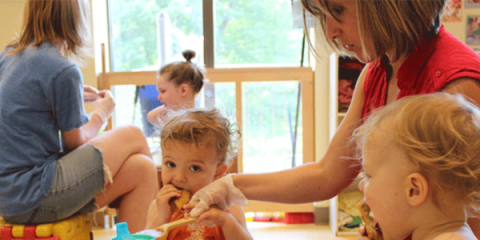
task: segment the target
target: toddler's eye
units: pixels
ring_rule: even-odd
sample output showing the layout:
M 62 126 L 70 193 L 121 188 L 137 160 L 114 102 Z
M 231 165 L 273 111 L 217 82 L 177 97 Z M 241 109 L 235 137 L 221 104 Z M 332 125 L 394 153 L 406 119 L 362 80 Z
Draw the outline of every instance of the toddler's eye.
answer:
M 333 7 L 332 10 L 335 15 L 340 15 L 343 11 L 343 7 Z
M 195 172 L 197 172 L 201 170 L 202 169 L 198 166 L 194 165 L 190 167 L 190 171 L 191 170 Z
M 170 168 L 174 168 L 177 166 L 175 164 L 171 162 L 169 162 L 165 163 L 166 166 Z

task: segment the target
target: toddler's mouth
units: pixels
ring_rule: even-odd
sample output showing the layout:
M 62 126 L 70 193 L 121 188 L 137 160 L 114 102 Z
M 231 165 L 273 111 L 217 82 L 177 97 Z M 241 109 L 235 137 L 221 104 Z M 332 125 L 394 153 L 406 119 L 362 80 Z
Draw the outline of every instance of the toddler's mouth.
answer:
M 173 182 L 169 183 L 173 185 L 173 186 L 179 190 L 185 190 L 189 191 L 189 188 L 187 186 L 183 186 L 183 184 L 179 184 L 175 182 Z

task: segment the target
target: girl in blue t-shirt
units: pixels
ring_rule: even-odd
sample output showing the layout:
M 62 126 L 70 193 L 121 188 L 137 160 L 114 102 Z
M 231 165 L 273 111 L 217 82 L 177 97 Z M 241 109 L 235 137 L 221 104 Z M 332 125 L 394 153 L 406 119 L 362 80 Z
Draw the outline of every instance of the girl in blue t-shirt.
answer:
M 0 166 L 0 215 L 8 222 L 16 224 L 39 224 L 61 220 L 76 214 L 90 212 L 105 206 L 114 201 L 119 202 L 118 220 L 127 222 L 132 232 L 145 228 L 147 210 L 158 190 L 156 171 L 146 140 L 141 130 L 133 126 L 119 127 L 98 136 L 99 130 L 113 112 L 115 104 L 110 91 L 98 91 L 92 87 L 83 85 L 83 77 L 77 65 L 68 59 L 82 62 L 88 54 L 91 38 L 90 31 L 89 0 L 58 1 L 38 0 L 28 0 L 26 4 L 23 24 L 21 34 L 0 55 Z M 89 117 L 84 110 L 84 102 L 94 102 L 94 109 Z

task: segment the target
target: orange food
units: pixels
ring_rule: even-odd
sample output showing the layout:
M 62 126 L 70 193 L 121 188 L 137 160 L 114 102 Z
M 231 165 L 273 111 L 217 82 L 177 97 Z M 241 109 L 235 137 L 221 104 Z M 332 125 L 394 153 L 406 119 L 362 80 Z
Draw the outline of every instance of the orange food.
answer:
M 175 205 L 179 210 L 183 210 L 183 206 L 189 202 L 191 198 L 191 196 L 190 192 L 184 189 L 182 189 L 181 192 L 181 196 L 175 199 L 174 200 Z
M 376 223 L 375 219 L 371 216 L 370 215 L 370 208 L 366 203 L 362 201 L 359 205 L 359 209 L 361 214 L 361 217 L 364 223 L 365 228 L 368 238 L 372 240 L 376 240 L 378 239 L 378 235 L 376 229 Z

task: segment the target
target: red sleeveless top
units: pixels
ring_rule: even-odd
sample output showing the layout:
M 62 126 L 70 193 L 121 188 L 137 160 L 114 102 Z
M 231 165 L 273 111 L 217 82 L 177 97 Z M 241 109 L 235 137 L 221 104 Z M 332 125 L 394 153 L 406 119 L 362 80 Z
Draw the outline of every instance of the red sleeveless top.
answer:
M 474 51 L 445 30 L 444 26 L 442 25 L 437 36 L 431 39 L 424 38 L 415 50 L 407 59 L 399 69 L 397 75 L 397 85 L 400 90 L 397 100 L 403 97 L 412 95 L 425 94 L 442 91 L 448 83 L 459 78 L 472 78 L 480 81 L 480 56 Z M 387 58 L 382 58 L 371 63 L 366 76 L 364 84 L 364 102 L 362 110 L 362 118 L 364 119 L 374 110 L 386 104 L 388 85 L 386 67 Z

